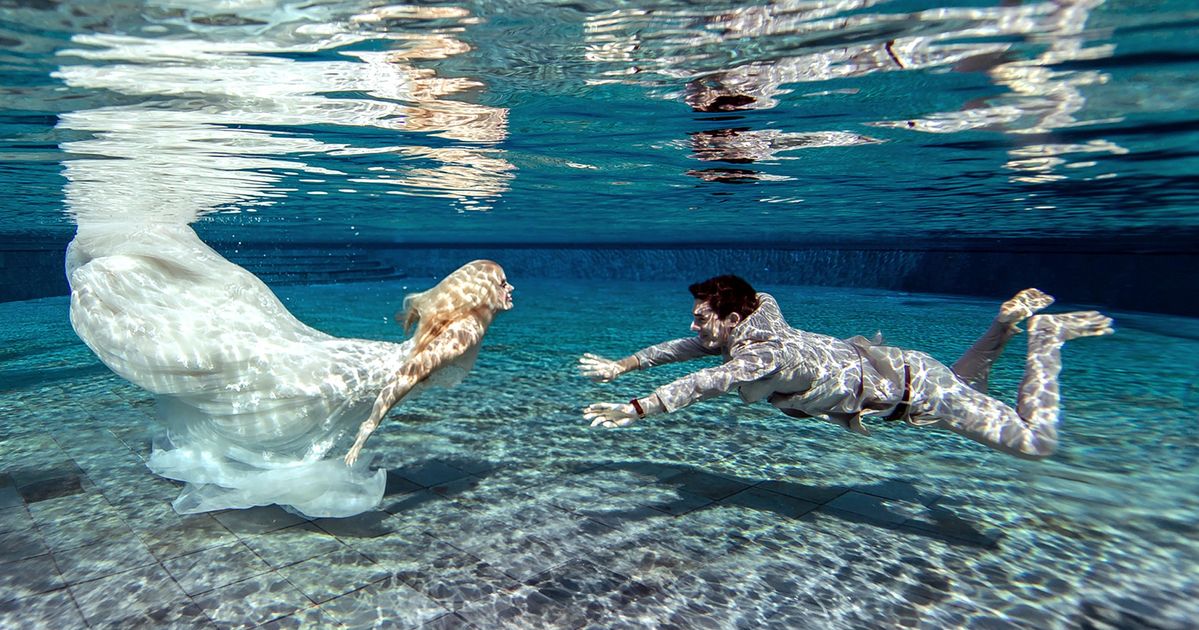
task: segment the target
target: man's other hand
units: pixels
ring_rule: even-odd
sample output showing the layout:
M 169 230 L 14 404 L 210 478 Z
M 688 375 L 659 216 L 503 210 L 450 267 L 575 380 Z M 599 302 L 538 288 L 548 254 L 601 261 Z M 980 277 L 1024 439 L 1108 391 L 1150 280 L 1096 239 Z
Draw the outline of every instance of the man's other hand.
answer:
M 608 428 L 624 427 L 638 420 L 638 414 L 631 403 L 593 403 L 584 409 L 584 418 L 591 421 L 590 427 L 600 426 Z

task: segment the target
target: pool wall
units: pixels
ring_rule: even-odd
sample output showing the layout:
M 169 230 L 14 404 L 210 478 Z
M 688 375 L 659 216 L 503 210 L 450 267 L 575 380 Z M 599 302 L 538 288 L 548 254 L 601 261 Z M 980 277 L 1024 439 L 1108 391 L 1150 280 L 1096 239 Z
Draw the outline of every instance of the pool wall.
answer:
M 590 278 L 691 282 L 721 273 L 736 273 L 757 284 L 787 284 L 864 288 L 959 295 L 996 296 L 1034 285 L 1068 303 L 1094 305 L 1116 309 L 1199 316 L 1199 248 L 1139 248 L 1114 251 L 1099 242 L 1066 245 L 1048 239 L 999 242 L 927 243 L 901 248 L 859 246 L 757 247 L 694 244 L 665 246 L 649 244 L 603 245 L 399 245 L 387 243 L 232 243 L 211 240 L 214 249 L 273 284 L 322 283 L 409 277 L 418 280 L 438 278 L 469 259 L 488 258 L 500 262 L 517 285 L 521 277 L 577 279 Z M 67 294 L 62 262 L 66 239 L 6 239 L 0 249 L 0 302 Z

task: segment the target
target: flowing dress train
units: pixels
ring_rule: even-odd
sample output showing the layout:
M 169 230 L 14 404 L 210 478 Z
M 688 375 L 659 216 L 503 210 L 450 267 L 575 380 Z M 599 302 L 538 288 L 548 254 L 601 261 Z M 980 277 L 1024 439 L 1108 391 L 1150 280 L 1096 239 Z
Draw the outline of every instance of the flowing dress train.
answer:
M 374 508 L 383 496 L 385 470 L 369 471 L 367 457 L 351 468 L 329 453 L 366 418 L 380 389 L 403 362 L 412 344 L 339 338 L 318 331 L 297 320 L 262 281 L 205 245 L 190 227 L 179 225 L 131 225 L 124 223 L 82 225 L 67 250 L 66 269 L 71 288 L 71 322 L 79 337 L 117 374 L 157 395 L 158 415 L 167 432 L 156 440 L 147 466 L 161 476 L 187 482 L 173 506 L 182 514 L 277 503 L 311 517 L 345 517 Z

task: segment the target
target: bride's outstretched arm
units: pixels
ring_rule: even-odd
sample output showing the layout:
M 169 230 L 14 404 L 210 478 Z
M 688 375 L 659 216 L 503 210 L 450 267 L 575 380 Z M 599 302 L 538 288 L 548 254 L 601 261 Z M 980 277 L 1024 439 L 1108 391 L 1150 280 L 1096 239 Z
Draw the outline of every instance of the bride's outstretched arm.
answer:
M 385 415 L 419 383 L 437 370 L 456 359 L 481 342 L 485 327 L 473 318 L 468 318 L 446 328 L 425 347 L 409 357 L 395 375 L 383 388 L 376 399 L 369 417 L 360 426 L 356 441 L 345 457 L 346 465 L 353 465 L 366 441 Z

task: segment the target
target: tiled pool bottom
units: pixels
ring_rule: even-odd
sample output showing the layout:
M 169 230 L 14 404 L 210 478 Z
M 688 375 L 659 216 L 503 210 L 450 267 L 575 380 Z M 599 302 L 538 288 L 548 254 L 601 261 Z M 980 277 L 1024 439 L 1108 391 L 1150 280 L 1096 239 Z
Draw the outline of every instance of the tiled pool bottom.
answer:
M 181 517 L 168 506 L 179 488 L 143 467 L 154 425 L 152 397 L 106 372 L 70 332 L 63 298 L 0 305 L 4 346 L 0 408 L 0 627 L 504 627 L 533 628 L 1194 627 L 1199 615 L 1196 454 L 1193 407 L 1199 341 L 1175 335 L 1194 323 L 1140 316 L 1118 317 L 1119 335 L 1066 347 L 1063 452 L 1045 463 L 1014 460 L 944 433 L 878 424 L 868 440 L 822 424 L 797 422 L 729 396 L 619 432 L 588 429 L 579 410 L 592 400 L 626 400 L 679 373 L 666 368 L 598 386 L 575 376 L 572 363 L 583 350 L 616 356 L 656 340 L 686 334 L 688 297 L 674 286 L 598 284 L 568 287 L 517 280 L 517 309 L 497 320 L 475 373 L 458 389 L 429 392 L 399 408 L 367 446 L 390 477 L 383 510 L 348 519 L 303 519 L 273 507 Z M 893 341 L 951 360 L 992 315 L 992 303 L 889 294 L 770 287 L 794 324 L 835 334 L 870 333 L 880 325 Z M 383 338 L 398 334 L 388 321 L 402 287 L 382 284 L 288 289 L 280 292 L 301 319 L 335 334 Z M 1024 348 L 1014 343 L 992 386 L 1010 401 Z

